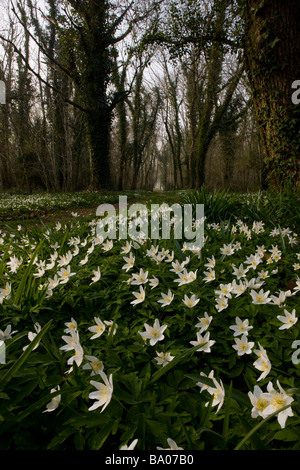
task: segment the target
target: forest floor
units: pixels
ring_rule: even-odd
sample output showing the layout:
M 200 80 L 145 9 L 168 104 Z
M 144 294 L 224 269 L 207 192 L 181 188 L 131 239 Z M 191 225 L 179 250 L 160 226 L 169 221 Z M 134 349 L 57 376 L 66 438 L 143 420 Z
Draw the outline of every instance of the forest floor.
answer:
M 160 191 L 136 191 L 95 193 L 91 194 L 89 192 L 53 194 L 17 195 L 12 195 L 4 193 L 0 194 L 0 225 L 7 223 L 33 223 L 38 225 L 43 224 L 52 224 L 58 222 L 66 222 L 72 219 L 75 213 L 76 217 L 89 219 L 95 217 L 98 206 L 103 203 L 113 204 L 117 212 L 119 205 L 119 196 L 127 196 L 128 206 L 135 203 L 147 204 L 151 202 L 158 204 L 175 202 L 179 200 L 179 192 L 175 191 L 164 192 Z

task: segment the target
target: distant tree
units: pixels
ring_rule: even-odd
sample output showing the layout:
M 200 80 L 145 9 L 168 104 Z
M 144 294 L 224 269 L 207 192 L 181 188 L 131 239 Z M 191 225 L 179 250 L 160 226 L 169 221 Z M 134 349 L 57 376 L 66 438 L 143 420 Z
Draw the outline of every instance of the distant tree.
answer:
M 118 93 L 127 97 L 118 102 L 114 115 L 114 143 L 111 156 L 114 161 L 112 175 L 117 182 L 116 186 L 119 190 L 126 189 L 139 189 L 146 186 L 152 186 L 153 172 L 153 167 L 156 151 L 157 121 L 158 114 L 161 104 L 160 89 L 156 86 L 147 86 L 145 76 L 146 71 L 153 55 L 151 51 L 147 54 L 135 47 L 125 56 L 123 62 L 115 62 L 115 68 L 113 78 L 114 85 Z
M 189 147 L 187 155 L 189 187 L 200 188 L 205 182 L 205 165 L 209 147 L 220 126 L 229 106 L 244 71 L 244 65 L 236 52 L 239 48 L 240 40 L 233 34 L 240 24 L 236 21 L 237 13 L 237 4 L 228 0 L 221 1 L 215 0 L 182 0 L 178 2 L 169 2 L 170 10 L 166 16 L 167 20 L 161 24 L 157 24 L 144 40 L 147 43 L 157 42 L 167 47 L 171 58 L 178 63 L 180 59 L 186 82 L 186 98 L 188 126 L 187 140 Z M 231 52 L 236 56 L 235 65 L 229 74 L 225 69 Z
M 32 77 L 24 62 L 22 61 L 21 56 L 17 56 L 17 65 L 16 82 L 14 103 L 12 107 L 12 113 L 11 117 L 15 135 L 17 147 L 17 151 L 20 174 L 20 178 L 19 185 L 30 192 L 32 191 L 30 173 L 33 164 L 34 156 L 32 152 L 32 143 L 33 139 L 31 118 L 32 112 L 32 108 L 34 104 L 34 87 L 32 81 Z M 31 58 L 30 47 L 30 40 L 27 27 L 29 19 L 23 6 L 19 3 L 19 11 L 23 27 L 23 53 L 26 59 L 26 62 L 30 62 Z
M 14 52 L 13 48 L 10 43 L 3 42 L 2 47 L 3 54 L 1 58 L 0 67 L 0 79 L 5 85 L 5 105 L 0 105 L 0 187 L 5 190 L 10 188 L 13 184 L 14 176 L 13 178 L 12 163 L 12 133 L 10 117 L 11 111 L 11 105 L 13 94 L 12 90 L 13 86 Z M 8 36 L 12 41 L 15 37 L 15 29 L 13 23 L 10 21 L 8 31 Z
M 136 75 L 131 95 L 127 100 L 129 111 L 130 135 L 131 133 L 129 152 L 130 150 L 130 158 L 127 163 L 130 169 L 130 189 L 136 189 L 141 187 L 140 172 L 144 165 L 148 155 L 148 151 L 153 142 L 153 137 L 156 133 L 157 118 L 161 103 L 161 95 L 158 87 L 155 87 L 151 90 L 146 89 L 143 82 L 145 70 L 147 63 L 141 55 L 136 59 L 136 67 L 138 71 Z
M 184 157 L 183 146 L 183 131 L 182 118 L 183 118 L 181 110 L 183 104 L 184 96 L 180 90 L 182 71 L 180 67 L 174 68 L 175 70 L 170 71 L 167 60 L 165 56 L 163 60 L 164 72 L 164 85 L 165 103 L 161 112 L 165 128 L 171 162 L 172 166 L 173 186 L 174 189 L 183 188 L 184 186 L 183 161 Z

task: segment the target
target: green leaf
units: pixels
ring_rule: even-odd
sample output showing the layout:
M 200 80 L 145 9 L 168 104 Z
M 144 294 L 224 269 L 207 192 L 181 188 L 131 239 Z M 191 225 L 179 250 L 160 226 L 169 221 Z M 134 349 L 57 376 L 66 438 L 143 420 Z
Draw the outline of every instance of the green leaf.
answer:
M 179 254 L 181 261 L 181 262 L 184 261 L 185 258 L 182 251 L 177 239 L 174 239 L 175 244 Z
M 4 268 L 6 267 L 6 266 L 5 262 L 9 252 L 11 250 L 11 246 L 9 244 L 6 248 L 1 260 L 0 269 L 0 277 L 2 280 Z
M 19 306 L 21 298 L 24 297 L 25 288 L 29 287 L 28 286 L 28 279 L 30 275 L 33 270 L 33 264 L 36 258 L 36 257 L 41 245 L 41 242 L 40 245 L 36 248 L 28 265 L 22 277 L 17 290 L 14 296 L 13 301 L 16 306 Z
M 228 441 L 229 425 L 230 408 L 232 395 L 232 382 L 230 382 L 230 386 L 229 386 L 227 395 L 226 396 L 226 400 L 225 413 L 223 425 L 223 434 L 222 432 L 223 439 L 226 443 Z
M 279 431 L 274 435 L 274 439 L 277 439 L 283 441 L 289 442 L 296 441 L 298 442 L 299 440 L 299 430 L 292 429 L 286 428 L 288 429 L 283 429 Z
M 116 385 L 114 387 L 114 393 L 113 397 L 127 404 L 133 405 L 138 403 L 136 399 L 133 396 L 133 395 L 127 392 L 120 387 Z
M 85 439 L 81 432 L 78 431 L 75 435 L 74 438 L 74 442 L 76 450 L 83 450 L 85 445 Z
M 51 319 L 42 329 L 30 343 L 22 354 L 13 365 L 6 373 L 2 378 L 0 382 L 0 390 L 3 390 L 4 386 L 11 380 L 20 368 L 28 358 L 32 351 L 35 347 L 40 341 L 46 332 L 47 332 L 51 325 L 53 320 Z
M 98 432 L 96 437 L 94 438 L 92 450 L 100 450 L 103 445 L 107 439 L 113 432 L 117 423 L 113 420 L 111 420 Z

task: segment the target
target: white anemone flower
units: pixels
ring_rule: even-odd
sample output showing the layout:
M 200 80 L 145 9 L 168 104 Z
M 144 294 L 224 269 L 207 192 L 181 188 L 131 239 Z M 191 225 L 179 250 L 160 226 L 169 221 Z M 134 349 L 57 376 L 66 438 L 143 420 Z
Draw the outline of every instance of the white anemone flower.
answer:
M 216 303 L 215 307 L 218 312 L 220 312 L 228 307 L 228 297 L 224 296 L 225 295 L 220 295 L 220 296 L 216 298 Z
M 277 379 L 277 384 L 279 391 L 275 390 L 272 383 L 273 382 L 269 382 L 267 386 L 267 393 L 262 393 L 262 398 L 264 398 L 269 402 L 268 406 L 264 409 L 263 413 L 264 417 L 266 417 L 275 412 L 291 404 L 295 400 L 291 396 L 287 394 L 280 384 Z M 288 417 L 292 417 L 293 415 L 292 409 L 293 408 L 289 407 L 277 414 L 277 418 L 279 425 L 280 423 L 281 428 L 285 428 L 286 421 Z
M 199 324 L 198 322 L 195 326 L 196 328 L 200 328 L 199 333 L 201 334 L 202 332 L 207 330 L 213 318 L 213 317 L 208 315 L 207 312 L 205 312 L 204 317 L 199 318 L 198 316 Z
M 259 349 L 254 350 L 254 352 L 258 357 L 258 358 L 253 364 L 253 366 L 257 369 L 262 372 L 261 376 L 256 380 L 259 381 L 263 379 L 268 375 L 270 371 L 272 366 L 267 353 L 265 349 L 262 347 L 260 343 L 258 343 L 259 347 Z
M 235 340 L 236 344 L 232 346 L 235 350 L 236 349 L 238 356 L 241 356 L 245 354 L 249 354 L 251 353 L 255 343 L 253 342 L 248 342 L 248 339 L 246 335 L 244 334 L 241 339 L 237 338 L 235 338 Z
M 28 339 L 29 339 L 31 343 L 37 335 L 41 330 L 41 327 L 39 323 L 37 321 L 34 325 L 35 333 L 33 332 L 29 332 L 28 335 Z M 34 351 L 39 345 L 39 341 L 33 349 Z M 24 352 L 27 349 L 28 345 L 27 345 L 23 347 Z
M 4 299 L 8 299 L 10 298 L 11 290 L 11 284 L 7 282 L 5 288 L 0 289 L 0 304 L 2 304 Z
M 121 268 L 127 272 L 128 270 L 133 268 L 135 261 L 135 256 L 134 256 L 131 251 L 129 257 L 124 256 L 123 258 L 125 262 L 125 264 Z
M 196 350 L 197 352 L 202 351 L 207 353 L 211 352 L 210 346 L 211 347 L 214 343 L 215 345 L 215 340 L 210 340 L 210 334 L 211 333 L 207 332 L 204 337 L 198 332 L 197 333 L 197 340 L 195 341 L 190 341 L 190 345 L 191 343 L 193 347 L 194 346 L 200 345 L 199 349 Z
M 271 291 L 264 292 L 262 288 L 258 293 L 254 290 L 252 289 L 250 293 L 250 294 L 252 298 L 252 303 L 255 304 L 259 304 L 257 305 L 269 303 L 272 300 L 268 296 L 270 292 Z
M 153 326 L 153 327 L 150 326 L 146 323 L 144 323 L 145 328 L 146 332 L 138 332 L 144 339 L 148 339 L 150 340 L 150 344 L 151 346 L 155 345 L 158 341 L 163 341 L 164 337 L 163 333 L 167 327 L 167 325 L 164 325 L 160 326 L 159 320 L 155 319 Z
M 207 270 L 209 271 L 204 271 L 204 274 L 203 281 L 207 283 L 207 282 L 211 282 L 211 281 L 215 280 L 215 270 L 211 269 Z
M 200 301 L 199 297 L 198 299 L 194 293 L 190 298 L 186 295 L 184 297 L 183 301 L 186 306 L 190 308 L 194 307 Z
M 80 343 L 79 338 L 79 334 L 77 330 L 78 329 L 70 328 L 69 335 L 67 336 L 63 335 L 62 337 L 63 341 L 65 341 L 66 344 L 63 346 L 59 348 L 62 350 L 69 351 L 75 349 L 76 346 Z
M 119 450 L 134 450 L 138 442 L 138 439 L 134 439 L 129 446 L 127 443 L 126 445 L 122 445 Z
M 262 397 L 263 392 L 259 386 L 255 384 L 253 392 L 248 392 L 248 395 L 250 400 L 253 407 L 251 412 L 251 416 L 252 418 L 256 418 L 260 415 L 263 419 L 264 418 L 264 414 L 263 413 L 265 409 L 269 404 L 269 402 L 266 398 Z
M 157 277 L 153 276 L 150 280 L 149 278 L 149 285 L 151 286 L 151 290 L 159 285 L 159 279 Z
M 94 317 L 94 320 L 96 324 L 88 328 L 88 330 L 94 333 L 95 333 L 90 339 L 92 340 L 97 338 L 101 336 L 105 330 L 105 325 L 99 317 Z
M 84 364 L 82 368 L 86 370 L 91 370 L 91 376 L 93 376 L 100 373 L 100 371 L 103 371 L 104 367 L 103 362 L 96 357 L 94 356 L 89 355 L 85 355 L 85 357 L 88 361 L 88 363 Z
M 93 272 L 94 277 L 93 275 L 92 279 L 92 283 L 91 281 L 90 285 L 96 282 L 100 279 L 101 275 L 100 268 L 99 266 L 96 271 L 95 269 Z
M 156 350 L 157 357 L 155 357 L 155 361 L 156 360 L 158 365 L 166 366 L 169 362 L 173 360 L 175 356 L 172 356 L 169 352 L 163 353 L 165 352 L 157 352 Z
M 225 394 L 225 390 L 223 384 L 221 380 L 219 382 L 215 379 L 214 374 L 214 370 L 211 370 L 211 371 L 208 376 L 204 373 L 202 372 L 201 371 L 200 376 L 206 377 L 212 380 L 213 384 L 214 385 L 208 385 L 201 381 L 201 380 L 195 384 L 201 388 L 200 393 L 205 390 L 211 395 L 213 395 L 213 399 L 212 404 L 213 407 L 218 405 L 217 412 L 219 411 L 222 406 L 224 402 Z M 204 406 L 208 406 L 209 402 L 207 402 Z
M 169 448 L 167 448 L 157 447 L 157 450 L 184 450 L 183 448 L 179 447 L 178 446 L 175 441 L 170 438 L 169 439 L 168 437 L 167 442 L 169 446 Z
M 43 413 L 49 412 L 53 412 L 56 408 L 57 409 L 60 403 L 61 399 L 61 395 L 59 394 L 52 398 L 50 402 L 46 405 L 46 410 L 43 411 Z M 57 388 L 52 388 L 50 392 L 50 393 L 54 393 L 60 390 L 60 386 L 58 384 Z
M 111 373 L 108 379 L 107 375 L 103 371 L 99 371 L 99 374 L 104 382 L 102 383 L 93 380 L 89 382 L 96 388 L 96 391 L 89 393 L 89 399 L 96 400 L 94 404 L 89 408 L 89 411 L 93 411 L 99 407 L 102 406 L 101 414 L 110 402 L 112 397 L 113 391 L 113 378 Z
M 58 272 L 59 280 L 60 284 L 66 284 L 69 280 L 71 276 L 75 275 L 75 273 L 71 272 L 71 269 L 69 264 L 67 267 L 63 268 L 59 271 Z
M 137 298 L 129 303 L 136 305 L 139 303 L 143 302 L 145 299 L 145 291 L 142 285 L 139 286 L 140 291 L 138 292 L 133 292 L 133 295 Z
M 158 300 L 159 301 L 157 302 L 162 304 L 162 307 L 164 307 L 170 304 L 174 298 L 174 294 L 172 293 L 170 289 L 169 289 L 167 294 L 161 293 L 162 299 Z
M 139 285 L 144 284 L 148 282 L 148 271 L 144 272 L 145 271 L 141 268 L 138 274 L 132 274 L 132 279 L 133 279 L 131 283 L 133 285 Z
M 11 325 L 7 325 L 7 326 L 4 331 L 0 330 L 0 340 L 5 341 L 9 339 L 11 339 L 13 334 L 17 333 L 17 330 L 13 331 L 11 331 L 12 329 Z
M 250 320 L 246 319 L 243 321 L 238 317 L 236 317 L 236 324 L 234 325 L 230 325 L 229 328 L 234 331 L 234 336 L 245 335 L 247 336 L 248 335 L 248 331 L 253 328 L 253 326 L 249 326 L 249 321 Z
M 297 323 L 298 319 L 296 316 L 296 310 L 294 309 L 293 308 L 292 313 L 288 312 L 285 308 L 284 310 L 284 316 L 282 315 L 278 315 L 277 317 L 280 322 L 282 322 L 282 325 L 278 328 L 281 330 L 290 328 Z

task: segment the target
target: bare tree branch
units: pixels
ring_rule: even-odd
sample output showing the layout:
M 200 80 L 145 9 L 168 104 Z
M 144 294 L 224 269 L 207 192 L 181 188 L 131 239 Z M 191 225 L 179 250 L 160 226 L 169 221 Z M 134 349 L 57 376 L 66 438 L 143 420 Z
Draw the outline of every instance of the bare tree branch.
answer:
M 18 55 L 22 60 L 30 72 L 33 73 L 36 78 L 37 78 L 48 87 L 63 97 L 64 101 L 69 104 L 86 113 L 88 112 L 88 110 L 81 106 L 81 105 L 66 97 L 62 91 L 61 91 L 46 80 L 37 72 L 33 69 L 28 61 L 22 52 L 14 43 L 14 42 L 0 34 L 0 39 L 11 45 L 13 49 Z

